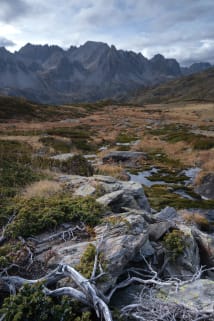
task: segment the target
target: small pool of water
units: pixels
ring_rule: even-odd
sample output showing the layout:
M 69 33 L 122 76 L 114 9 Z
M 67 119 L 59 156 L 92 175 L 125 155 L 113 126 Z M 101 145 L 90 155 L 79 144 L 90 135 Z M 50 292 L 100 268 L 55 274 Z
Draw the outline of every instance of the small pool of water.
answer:
M 145 171 L 137 173 L 138 174 L 132 174 L 128 172 L 127 174 L 129 175 L 131 181 L 133 181 L 144 185 L 148 187 L 150 187 L 154 185 L 166 185 L 166 182 L 162 181 L 151 181 L 150 182 L 149 177 L 158 172 L 158 169 L 154 167 L 150 170 Z
M 190 168 L 186 170 L 182 171 L 182 174 L 186 175 L 189 179 L 185 181 L 185 185 L 188 185 L 193 183 L 197 175 L 201 170 L 201 168 L 197 167 L 193 167 L 191 168 Z

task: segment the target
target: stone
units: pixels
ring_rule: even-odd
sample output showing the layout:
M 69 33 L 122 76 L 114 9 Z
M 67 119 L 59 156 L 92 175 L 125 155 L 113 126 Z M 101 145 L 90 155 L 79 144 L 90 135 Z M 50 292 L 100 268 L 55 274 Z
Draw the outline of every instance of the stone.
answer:
M 165 265 L 164 270 L 164 275 L 168 277 L 175 277 L 179 276 L 179 278 L 184 280 L 189 279 L 191 275 L 195 274 L 198 270 L 199 270 L 201 262 L 200 264 L 199 248 L 190 228 L 182 224 L 177 224 L 177 228 L 183 232 L 185 237 L 184 244 L 184 250 L 182 254 L 178 256 L 178 258 L 174 261 L 170 259 L 170 252 L 168 255 L 166 251 L 166 259 L 169 262 Z
M 115 201 L 116 203 L 123 194 L 123 192 L 124 191 L 120 190 L 118 191 L 117 191 L 105 194 L 105 195 L 96 199 L 97 202 L 105 206 L 108 206 L 114 204 Z
M 133 260 L 139 251 L 143 246 L 146 242 L 148 238 L 147 233 L 147 224 L 144 219 L 142 215 L 140 215 L 129 213 L 123 213 L 119 215 L 118 222 L 108 225 L 104 224 L 96 227 L 96 231 L 97 239 L 102 239 L 101 252 L 102 252 L 107 265 L 107 270 L 110 276 L 103 286 L 105 291 L 116 283 L 118 276 L 121 275 L 127 264 Z M 113 217 L 117 218 L 117 214 Z
M 111 152 L 103 157 L 103 162 L 104 164 L 109 163 L 122 163 L 132 167 L 133 166 L 137 165 L 140 161 L 141 160 L 146 158 L 146 154 L 142 152 L 123 151 L 115 151 Z
M 177 292 L 173 291 L 169 291 L 167 288 L 165 289 L 167 297 L 166 301 L 168 302 L 172 302 L 181 305 L 183 305 L 190 309 L 195 310 L 199 310 L 205 312 L 214 312 L 213 304 L 214 290 L 214 281 L 206 279 L 200 279 L 180 287 L 179 288 Z M 162 296 L 165 288 L 161 288 Z
M 201 231 L 195 227 L 193 227 L 192 230 L 192 232 L 194 236 L 197 241 L 201 255 L 201 264 L 210 267 L 214 267 L 214 235 L 208 234 Z
M 67 153 L 63 154 L 60 154 L 53 156 L 50 157 L 50 159 L 64 161 L 66 161 L 71 158 L 76 154 L 73 153 Z
M 176 218 L 177 216 L 177 210 L 176 212 L 175 208 L 167 206 L 167 207 L 164 208 L 164 209 L 157 213 L 153 215 L 154 218 L 158 220 L 170 220 L 170 221 Z
M 152 241 L 158 241 L 160 239 L 175 226 L 173 222 L 164 221 L 166 222 L 160 222 L 152 224 L 150 224 L 148 231 L 149 239 Z
M 79 196 L 84 196 L 82 197 L 90 196 L 94 195 L 96 192 L 96 188 L 90 184 L 85 184 L 79 187 L 79 188 L 75 190 L 74 195 Z
M 59 177 L 59 180 L 65 184 L 66 188 L 70 189 L 74 195 L 91 195 L 95 193 L 95 189 L 100 190 L 102 195 L 96 200 L 104 205 L 109 205 L 112 211 L 117 213 L 123 211 L 122 207 L 128 207 L 134 209 L 143 209 L 150 213 L 150 206 L 141 184 L 131 181 L 121 181 L 114 178 L 110 176 L 99 175 L 95 175 L 90 177 L 83 177 L 75 175 L 64 175 Z
M 207 199 L 213 199 L 214 201 L 214 173 L 209 173 L 203 177 L 198 187 L 195 188 L 195 191 L 203 197 Z

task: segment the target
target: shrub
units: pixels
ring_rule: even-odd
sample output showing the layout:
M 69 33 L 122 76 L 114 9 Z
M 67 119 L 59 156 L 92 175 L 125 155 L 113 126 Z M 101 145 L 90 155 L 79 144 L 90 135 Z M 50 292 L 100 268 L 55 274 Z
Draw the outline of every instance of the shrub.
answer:
M 38 179 L 39 175 L 35 172 L 33 170 L 31 166 L 31 158 L 32 150 L 30 145 L 16 141 L 6 141 L 2 140 L 0 143 L 0 195 L 3 198 L 9 196 L 9 197 L 14 196 L 18 188 L 22 187 Z
M 40 284 L 30 285 L 25 285 L 20 292 L 16 295 L 12 295 L 4 300 L 4 302 L 0 312 L 1 315 L 5 315 L 4 317 L 4 321 L 62 321 L 88 321 L 92 320 L 90 311 L 81 312 L 81 306 L 65 297 L 58 299 L 49 297 L 44 294 L 43 290 L 43 286 L 40 282 Z
M 46 230 L 49 230 L 55 228 L 65 222 L 71 222 L 76 223 L 83 222 L 90 226 L 94 226 L 99 223 L 102 214 L 104 209 L 101 205 L 97 203 L 95 199 L 91 197 L 72 197 L 70 195 L 60 194 L 46 198 L 35 198 L 27 199 L 23 198 L 15 199 L 13 204 L 9 206 L 6 206 L 5 210 L 11 214 L 16 213 L 16 216 L 13 222 L 7 227 L 6 234 L 10 237 L 16 237 L 20 236 L 26 237 L 40 233 Z
M 56 152 L 69 153 L 72 147 L 72 142 L 69 140 L 61 139 L 50 136 L 45 136 L 47 137 L 41 137 L 39 140 L 43 145 L 48 147 L 52 147 Z
M 96 248 L 93 244 L 89 244 L 83 254 L 80 260 L 80 262 L 76 267 L 76 268 L 82 275 L 88 279 L 90 278 L 93 271 L 94 263 L 96 252 Z M 101 263 L 103 269 L 107 268 L 106 267 L 106 263 L 104 260 L 103 255 L 104 254 L 100 253 L 98 258 L 100 263 Z
M 185 237 L 184 233 L 180 230 L 178 230 L 174 229 L 174 230 L 164 236 L 163 242 L 165 247 L 169 253 L 171 258 L 173 262 L 174 261 L 183 253 L 185 246 Z
M 50 162 L 50 166 L 53 168 L 57 168 L 61 171 L 65 173 L 78 175 L 85 176 L 92 176 L 93 174 L 93 168 L 91 164 L 80 154 L 78 154 L 66 160 L 56 160 L 52 159 Z

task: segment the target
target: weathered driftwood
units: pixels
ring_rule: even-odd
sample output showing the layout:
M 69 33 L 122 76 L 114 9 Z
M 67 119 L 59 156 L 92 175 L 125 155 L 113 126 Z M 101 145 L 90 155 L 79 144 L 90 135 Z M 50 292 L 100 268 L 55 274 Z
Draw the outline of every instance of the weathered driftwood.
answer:
M 59 267 L 55 270 L 44 277 L 36 280 L 27 280 L 23 278 L 16 276 L 7 276 L 1 277 L 1 281 L 4 283 L 5 287 L 9 292 L 14 294 L 16 291 L 18 289 L 25 284 L 34 284 L 40 282 L 44 282 L 44 290 L 46 294 L 52 296 L 56 296 L 67 295 L 72 297 L 94 309 L 98 317 L 106 321 L 112 321 L 111 313 L 106 303 L 100 296 L 99 292 L 94 284 L 93 284 L 73 268 L 67 265 L 59 265 Z M 50 290 L 46 287 L 55 283 L 61 279 L 66 277 L 70 277 L 80 290 L 75 289 L 71 287 L 65 287 L 54 290 Z

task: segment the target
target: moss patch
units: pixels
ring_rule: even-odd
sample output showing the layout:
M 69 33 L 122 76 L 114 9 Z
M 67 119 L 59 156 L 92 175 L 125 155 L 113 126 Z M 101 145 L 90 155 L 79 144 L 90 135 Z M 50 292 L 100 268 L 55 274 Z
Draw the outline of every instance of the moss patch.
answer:
M 1 210 L 6 212 L 11 215 L 16 212 L 16 216 L 13 222 L 7 227 L 6 234 L 10 237 L 15 238 L 19 236 L 27 237 L 55 228 L 65 222 L 71 222 L 76 223 L 83 222 L 90 226 L 94 226 L 98 224 L 104 212 L 104 208 L 91 197 L 79 197 L 73 198 L 69 195 L 57 195 L 46 198 L 39 198 L 25 199 L 23 198 L 15 199 L 12 204 Z

